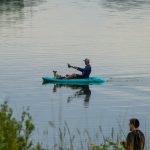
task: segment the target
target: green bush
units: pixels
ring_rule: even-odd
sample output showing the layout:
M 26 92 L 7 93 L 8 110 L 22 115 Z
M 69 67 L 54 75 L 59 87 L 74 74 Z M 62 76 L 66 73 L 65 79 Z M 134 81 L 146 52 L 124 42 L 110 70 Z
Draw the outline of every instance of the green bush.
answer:
M 0 150 L 43 150 L 40 144 L 34 145 L 33 144 L 31 139 L 30 138 L 32 132 L 35 128 L 34 124 L 33 123 L 32 118 L 28 112 L 29 111 L 23 111 L 21 117 L 20 121 L 19 121 L 14 117 L 13 116 L 13 111 L 10 107 L 9 109 L 8 103 L 6 100 L 0 107 Z

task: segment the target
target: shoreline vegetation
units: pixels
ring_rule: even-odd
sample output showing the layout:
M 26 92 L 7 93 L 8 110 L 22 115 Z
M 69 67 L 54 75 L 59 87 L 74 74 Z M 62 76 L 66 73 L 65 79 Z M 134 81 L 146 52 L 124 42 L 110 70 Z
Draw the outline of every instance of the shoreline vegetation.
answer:
M 0 105 L 0 150 L 52 150 L 74 150 L 78 149 L 85 150 L 124 150 L 123 146 L 120 144 L 120 140 L 121 140 L 120 136 L 114 137 L 114 131 L 112 128 L 112 133 L 110 137 L 105 137 L 103 133 L 102 129 L 99 125 L 99 133 L 96 133 L 96 137 L 98 141 L 99 138 L 97 137 L 101 136 L 103 141 L 99 144 L 95 144 L 92 139 L 87 129 L 86 128 L 83 134 L 79 129 L 76 129 L 77 133 L 77 136 L 71 134 L 68 124 L 65 121 L 63 129 L 59 128 L 58 131 L 58 139 L 56 139 L 56 143 L 50 148 L 44 148 L 44 146 L 40 143 L 34 143 L 32 138 L 31 137 L 33 132 L 35 128 L 33 121 L 28 109 L 22 112 L 20 119 L 21 120 L 17 120 L 13 115 L 13 111 L 12 108 L 10 108 L 7 101 L 4 101 L 4 103 Z M 53 122 L 49 121 L 49 123 L 50 127 L 55 128 L 55 126 Z M 79 140 L 78 144 L 76 146 L 76 140 Z

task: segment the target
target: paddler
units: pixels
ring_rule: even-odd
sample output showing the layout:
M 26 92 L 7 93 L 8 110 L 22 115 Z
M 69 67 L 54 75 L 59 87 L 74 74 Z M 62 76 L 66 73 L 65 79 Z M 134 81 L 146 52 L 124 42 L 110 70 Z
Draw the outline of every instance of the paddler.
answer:
M 81 72 L 83 74 L 74 74 L 68 75 L 68 73 L 65 77 L 61 77 L 63 76 L 57 74 L 57 71 L 53 71 L 54 75 L 55 78 L 62 79 L 64 78 L 69 79 L 82 79 L 89 78 L 91 71 L 91 69 L 90 60 L 87 58 L 83 60 L 85 64 L 85 67 L 83 68 L 72 66 L 69 64 L 68 63 L 68 68 L 73 68 Z
M 81 72 L 83 74 L 76 74 L 66 75 L 66 78 L 70 79 L 74 78 L 79 79 L 89 78 L 91 71 L 91 69 L 90 60 L 87 58 L 83 60 L 85 64 L 85 67 L 83 68 L 71 66 L 69 63 L 68 66 L 69 68 L 73 68 Z

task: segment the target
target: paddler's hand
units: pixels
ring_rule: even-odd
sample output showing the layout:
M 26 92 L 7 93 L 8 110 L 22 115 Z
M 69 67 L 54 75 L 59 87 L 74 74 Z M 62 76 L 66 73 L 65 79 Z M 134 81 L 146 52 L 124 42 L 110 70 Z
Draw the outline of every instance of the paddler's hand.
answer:
M 70 66 L 72 65 L 68 64 L 68 68 L 72 67 Z

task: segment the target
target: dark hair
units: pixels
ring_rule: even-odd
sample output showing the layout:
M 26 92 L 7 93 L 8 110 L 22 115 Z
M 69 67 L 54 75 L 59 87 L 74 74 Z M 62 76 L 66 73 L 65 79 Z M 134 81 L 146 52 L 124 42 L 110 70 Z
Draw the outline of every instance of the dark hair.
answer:
M 130 119 L 130 124 L 132 124 L 136 127 L 134 128 L 138 128 L 140 124 L 138 119 L 134 118 Z

